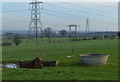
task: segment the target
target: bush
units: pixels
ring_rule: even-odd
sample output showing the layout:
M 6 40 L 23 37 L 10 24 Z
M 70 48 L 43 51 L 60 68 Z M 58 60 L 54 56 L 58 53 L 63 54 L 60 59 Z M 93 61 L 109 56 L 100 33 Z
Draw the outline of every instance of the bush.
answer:
M 83 38 L 83 40 L 87 40 L 87 38 Z
M 120 39 L 120 32 L 117 33 L 117 34 Z
M 107 37 L 107 35 L 104 35 L 105 40 Z
M 13 45 L 9 42 L 6 42 L 2 43 L 2 46 L 9 46 Z
M 20 36 L 17 34 L 15 34 L 13 40 L 16 45 L 19 45 L 21 42 Z
M 96 37 L 92 37 L 92 40 L 96 40 L 98 38 Z

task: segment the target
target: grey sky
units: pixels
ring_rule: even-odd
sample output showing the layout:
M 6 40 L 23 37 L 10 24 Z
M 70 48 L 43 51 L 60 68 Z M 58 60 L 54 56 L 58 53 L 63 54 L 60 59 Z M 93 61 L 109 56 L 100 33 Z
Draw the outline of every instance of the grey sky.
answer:
M 84 31 L 86 26 L 86 18 L 89 18 L 90 22 L 90 30 L 93 31 L 117 31 L 118 29 L 118 9 L 117 5 L 118 6 L 117 2 L 81 2 L 73 2 L 75 3 L 69 2 L 44 2 L 43 5 L 42 15 L 41 19 L 43 24 L 43 28 L 45 28 L 49 27 L 53 29 L 54 30 L 68 29 L 66 26 L 69 24 L 77 24 L 81 26 L 79 29 L 79 30 Z M 28 30 L 30 19 L 29 2 L 4 2 L 2 5 L 3 10 L 2 14 L 3 20 L 3 30 Z

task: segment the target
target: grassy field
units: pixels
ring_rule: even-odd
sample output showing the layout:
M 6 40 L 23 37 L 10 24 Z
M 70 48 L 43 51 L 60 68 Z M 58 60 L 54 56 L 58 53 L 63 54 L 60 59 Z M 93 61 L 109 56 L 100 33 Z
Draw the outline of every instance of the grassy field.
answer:
M 25 44 L 24 41 L 21 45 L 17 46 L 15 45 L 7 47 L 3 47 L 3 51 L 2 53 L 3 58 L 3 62 L 16 62 L 20 60 L 27 60 L 32 59 L 36 57 L 41 57 L 45 60 L 57 60 L 60 62 L 58 66 L 56 67 L 46 67 L 42 69 L 27 69 L 23 68 L 11 69 L 3 69 L 3 80 L 117 80 L 118 78 L 118 40 L 116 39 L 105 39 L 103 40 L 89 40 L 74 42 L 74 52 L 70 51 L 72 50 L 73 42 L 69 42 L 51 43 L 38 43 L 40 44 L 29 43 Z M 104 66 L 93 66 L 95 67 L 89 66 L 83 66 L 78 63 L 81 62 L 79 55 L 82 54 L 87 54 L 89 53 L 97 53 L 110 54 L 109 59 L 109 64 L 108 64 Z M 66 56 L 72 56 L 71 58 L 67 58 Z

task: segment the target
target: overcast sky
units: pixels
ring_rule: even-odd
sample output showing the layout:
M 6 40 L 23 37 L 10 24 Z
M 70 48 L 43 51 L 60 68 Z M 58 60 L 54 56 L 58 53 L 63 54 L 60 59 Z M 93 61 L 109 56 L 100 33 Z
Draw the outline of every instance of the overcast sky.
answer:
M 117 31 L 118 29 L 118 2 L 43 2 L 43 10 L 41 10 L 42 14 L 41 18 L 43 26 L 43 28 L 45 28 L 49 27 L 53 29 L 54 30 L 59 30 L 64 29 L 68 30 L 67 25 L 71 24 L 75 24 L 80 25 L 79 29 L 80 31 L 84 31 L 86 26 L 86 19 L 89 18 L 89 26 L 91 31 Z M 3 27 L 2 25 L 3 30 L 28 30 L 29 25 L 30 21 L 30 16 L 29 6 L 29 2 L 4 2 L 3 1 L 2 6 L 3 11 L 1 12 L 2 14 L 2 21 Z

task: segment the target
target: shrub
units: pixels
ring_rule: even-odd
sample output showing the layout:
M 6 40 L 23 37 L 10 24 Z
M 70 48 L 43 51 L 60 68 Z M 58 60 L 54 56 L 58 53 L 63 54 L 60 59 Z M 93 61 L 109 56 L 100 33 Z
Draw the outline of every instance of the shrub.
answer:
M 96 37 L 92 37 L 92 40 L 96 40 L 98 38 Z
M 120 39 L 120 32 L 117 33 L 117 34 Z
M 83 40 L 87 40 L 87 38 L 83 38 Z
M 6 42 L 2 43 L 2 46 L 9 46 L 13 45 L 9 42 Z
M 21 42 L 20 36 L 17 34 L 15 34 L 13 40 L 16 45 L 19 45 Z

